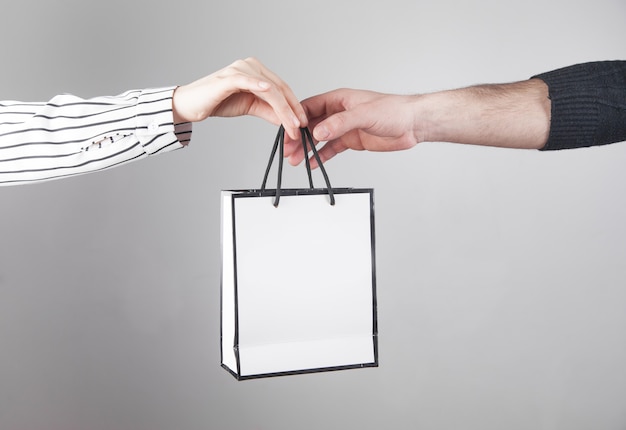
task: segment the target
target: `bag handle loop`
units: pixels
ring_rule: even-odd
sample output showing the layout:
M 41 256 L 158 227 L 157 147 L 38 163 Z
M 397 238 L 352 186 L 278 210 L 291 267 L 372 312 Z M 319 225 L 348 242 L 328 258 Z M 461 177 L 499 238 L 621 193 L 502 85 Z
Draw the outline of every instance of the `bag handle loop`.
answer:
M 335 201 L 334 194 L 328 176 L 314 144 L 313 137 L 307 126 L 300 129 L 303 150 L 305 155 L 305 162 L 310 189 L 314 189 L 312 175 L 308 154 L 307 146 L 310 146 L 311 149 L 324 178 L 328 192 L 330 201 L 330 205 L 334 205 Z M 281 194 L 281 185 L 284 154 L 284 135 L 285 131 L 283 126 L 281 125 L 278 130 L 261 186 L 261 191 L 265 190 L 267 181 L 271 167 L 277 151 L 279 149 L 279 159 L 277 180 L 276 195 L 273 206 L 278 207 Z

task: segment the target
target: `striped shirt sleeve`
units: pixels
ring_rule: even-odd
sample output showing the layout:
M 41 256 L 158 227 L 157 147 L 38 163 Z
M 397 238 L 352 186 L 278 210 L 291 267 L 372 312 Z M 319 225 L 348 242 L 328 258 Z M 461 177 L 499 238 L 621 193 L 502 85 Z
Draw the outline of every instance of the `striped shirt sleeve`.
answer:
M 103 170 L 156 154 L 168 152 L 182 147 L 190 142 L 192 130 L 191 123 L 173 124 L 172 97 L 175 86 L 155 89 L 131 90 L 119 95 L 82 99 L 72 95 L 59 95 L 44 103 L 36 103 L 12 101 L 0 101 L 0 185 L 11 185 L 39 182 Z

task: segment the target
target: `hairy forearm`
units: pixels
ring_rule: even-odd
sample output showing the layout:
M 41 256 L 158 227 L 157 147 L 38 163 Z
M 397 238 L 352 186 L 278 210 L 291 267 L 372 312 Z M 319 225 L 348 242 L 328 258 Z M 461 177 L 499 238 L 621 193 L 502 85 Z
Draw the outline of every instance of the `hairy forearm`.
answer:
M 543 147 L 548 139 L 550 128 L 550 102 L 547 85 L 538 78 L 525 81 L 507 84 L 478 85 L 471 87 L 417 96 L 415 100 L 416 124 L 422 124 L 416 131 L 416 140 L 421 141 L 438 141 L 515 148 L 538 149 Z

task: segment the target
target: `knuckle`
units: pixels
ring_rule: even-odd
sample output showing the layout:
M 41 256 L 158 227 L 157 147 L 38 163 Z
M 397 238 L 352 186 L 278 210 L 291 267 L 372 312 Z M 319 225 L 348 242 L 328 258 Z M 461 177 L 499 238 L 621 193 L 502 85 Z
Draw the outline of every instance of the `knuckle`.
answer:
M 235 68 L 239 66 L 243 63 L 243 60 L 239 59 L 233 61 L 229 67 Z

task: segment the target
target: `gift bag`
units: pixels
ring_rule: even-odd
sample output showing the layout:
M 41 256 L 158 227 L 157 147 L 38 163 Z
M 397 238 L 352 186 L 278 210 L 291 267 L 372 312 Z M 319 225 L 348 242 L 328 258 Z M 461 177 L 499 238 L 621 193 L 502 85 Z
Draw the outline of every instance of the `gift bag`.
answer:
M 301 129 L 303 147 L 308 154 L 307 145 L 317 160 L 326 184 L 326 188 L 314 188 L 310 165 L 305 161 L 310 188 L 298 189 L 281 189 L 284 130 L 280 127 L 260 189 L 222 191 L 222 226 L 221 235 L 222 257 L 221 294 L 221 365 L 239 380 L 263 377 L 378 366 L 373 189 L 332 188 L 308 129 Z M 276 189 L 266 189 L 267 178 L 278 147 L 280 151 Z

